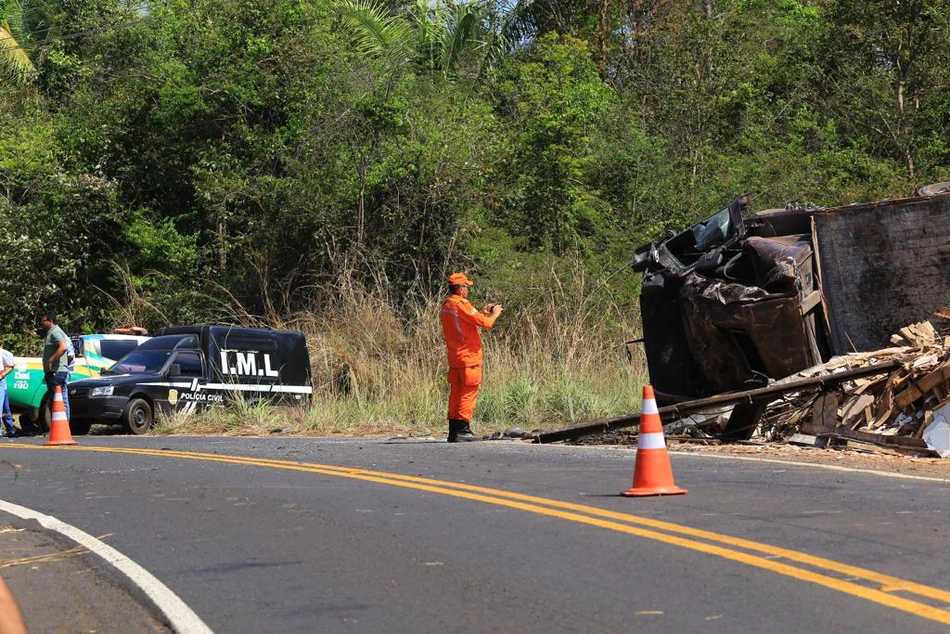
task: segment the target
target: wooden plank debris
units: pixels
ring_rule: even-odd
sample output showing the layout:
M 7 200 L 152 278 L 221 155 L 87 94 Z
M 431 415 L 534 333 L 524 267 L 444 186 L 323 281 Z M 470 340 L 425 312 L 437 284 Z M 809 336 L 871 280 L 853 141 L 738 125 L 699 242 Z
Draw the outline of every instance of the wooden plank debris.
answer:
M 836 428 L 838 420 L 838 411 L 840 404 L 840 398 L 837 392 L 829 392 L 824 394 L 819 395 L 812 406 L 810 419 L 802 421 L 801 428 L 801 432 L 805 434 L 819 434 L 827 432 L 832 432 Z
M 811 420 L 803 422 L 800 428 L 801 433 L 825 434 L 889 448 L 932 455 L 922 437 L 924 430 L 934 419 L 934 413 L 950 404 L 950 308 L 942 308 L 925 321 L 906 325 L 890 338 L 893 348 L 836 357 L 824 365 L 800 373 L 806 375 L 848 368 L 862 367 L 871 360 L 889 359 L 897 364 L 886 376 L 854 379 L 840 384 L 840 406 L 835 421 L 829 424 L 828 406 L 824 400 L 832 395 L 826 392 L 811 404 Z
M 841 409 L 840 420 L 840 425 L 851 428 L 863 427 L 869 422 L 865 415 L 866 409 L 875 402 L 874 396 L 870 394 L 855 394 L 848 399 Z
M 797 433 L 790 436 L 787 442 L 790 444 L 809 447 L 817 447 L 822 448 L 828 445 L 829 439 L 824 436 L 819 436 Z
M 923 440 L 911 437 L 897 436 L 884 436 L 860 431 L 848 430 L 839 430 L 837 433 L 828 435 L 829 437 L 856 440 L 889 447 L 907 450 L 927 455 L 936 455 L 936 453 L 929 449 L 927 445 Z

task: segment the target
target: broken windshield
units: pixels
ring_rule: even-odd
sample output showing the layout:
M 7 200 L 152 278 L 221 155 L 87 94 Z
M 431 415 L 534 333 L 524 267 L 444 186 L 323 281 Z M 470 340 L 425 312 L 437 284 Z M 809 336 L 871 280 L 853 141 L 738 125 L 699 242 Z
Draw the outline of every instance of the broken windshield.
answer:
M 745 236 L 745 229 L 741 214 L 747 205 L 745 197 L 740 197 L 727 207 L 697 223 L 690 228 L 665 240 L 658 244 L 652 243 L 641 247 L 634 253 L 632 268 L 636 271 L 666 271 L 678 277 L 684 276 L 695 269 L 703 270 L 719 266 L 723 260 L 721 252 L 734 244 Z

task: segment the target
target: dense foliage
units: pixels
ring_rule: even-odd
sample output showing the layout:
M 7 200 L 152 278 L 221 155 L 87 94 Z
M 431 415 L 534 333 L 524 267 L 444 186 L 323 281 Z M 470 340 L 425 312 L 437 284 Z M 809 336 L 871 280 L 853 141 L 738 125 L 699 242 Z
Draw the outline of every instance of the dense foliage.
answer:
M 477 0 L 462 4 L 308 0 L 0 0 L 0 262 L 0 332 L 26 336 L 41 307 L 56 307 L 74 331 L 134 320 L 147 326 L 246 317 L 277 320 L 330 302 L 342 279 L 368 287 L 388 285 L 407 297 L 432 295 L 448 269 L 472 268 L 508 299 L 530 291 L 534 277 L 581 262 L 595 277 L 604 277 L 625 263 L 633 246 L 669 228 L 708 214 L 748 191 L 759 209 L 801 200 L 825 205 L 910 194 L 923 183 L 950 179 L 950 4 L 944 0 L 780 0 L 527 0 L 513 5 Z M 632 296 L 632 276 L 614 287 Z

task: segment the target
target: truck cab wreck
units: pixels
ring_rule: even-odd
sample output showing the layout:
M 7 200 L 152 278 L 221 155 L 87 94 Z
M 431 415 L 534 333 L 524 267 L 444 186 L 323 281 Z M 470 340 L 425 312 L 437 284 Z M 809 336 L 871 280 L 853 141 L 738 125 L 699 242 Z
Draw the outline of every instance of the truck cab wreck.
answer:
M 679 234 L 660 243 L 643 246 L 634 254 L 633 269 L 644 273 L 640 298 L 644 340 L 651 380 L 655 388 L 668 397 L 696 398 L 727 391 L 763 386 L 769 378 L 780 378 L 821 361 L 828 351 L 823 329 L 815 326 L 820 307 L 815 283 L 813 251 L 808 237 L 794 231 L 790 223 L 779 228 L 763 216 L 744 220 L 745 199 L 739 198 L 728 207 Z
M 254 404 L 262 401 L 279 405 L 308 405 L 312 392 L 309 357 L 304 335 L 299 332 L 217 326 L 182 326 L 160 330 L 157 336 L 145 342 L 95 379 L 88 379 L 69 384 L 73 433 L 87 433 L 93 423 L 121 423 L 129 433 L 144 434 L 150 429 L 156 417 L 179 412 L 188 413 L 238 401 Z
M 887 346 L 892 333 L 950 303 L 950 277 L 944 275 L 950 252 L 950 194 L 939 194 L 831 208 L 790 206 L 746 216 L 747 202 L 743 197 L 685 231 L 634 251 L 632 269 L 643 273 L 640 298 L 643 338 L 650 377 L 659 399 L 668 403 L 761 387 L 844 353 L 875 350 Z M 738 405 L 726 429 L 747 429 L 765 403 Z

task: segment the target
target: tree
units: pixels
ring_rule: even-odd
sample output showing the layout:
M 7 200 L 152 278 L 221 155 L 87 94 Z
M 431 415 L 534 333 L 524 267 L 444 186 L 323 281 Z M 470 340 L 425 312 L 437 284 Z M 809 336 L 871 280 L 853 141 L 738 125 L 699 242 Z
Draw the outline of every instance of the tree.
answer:
M 950 4 L 944 0 L 910 0 L 901 2 L 836 0 L 828 5 L 828 17 L 831 27 L 824 43 L 826 76 L 823 91 L 835 116 L 845 127 L 848 136 L 869 138 L 871 151 L 903 162 L 909 181 L 916 182 L 919 169 L 917 160 L 946 128 L 947 100 L 950 95 L 950 38 Z
M 506 166 L 512 192 L 508 205 L 513 209 L 508 221 L 516 235 L 528 236 L 528 247 L 548 249 L 559 255 L 564 254 L 599 229 L 601 205 L 594 190 L 590 188 L 587 175 L 592 166 L 588 147 L 595 120 L 604 112 L 611 100 L 610 90 L 601 81 L 586 43 L 568 36 L 560 37 L 549 33 L 539 40 L 536 47 L 524 61 L 512 60 L 500 86 L 501 108 L 515 130 L 516 147 L 514 160 Z

